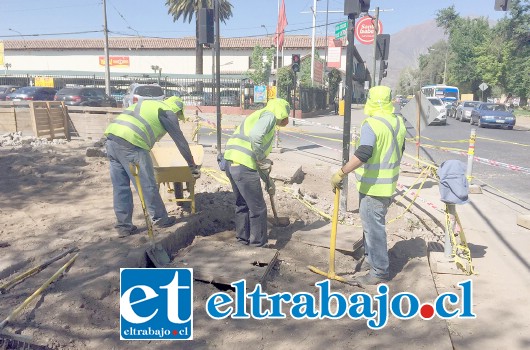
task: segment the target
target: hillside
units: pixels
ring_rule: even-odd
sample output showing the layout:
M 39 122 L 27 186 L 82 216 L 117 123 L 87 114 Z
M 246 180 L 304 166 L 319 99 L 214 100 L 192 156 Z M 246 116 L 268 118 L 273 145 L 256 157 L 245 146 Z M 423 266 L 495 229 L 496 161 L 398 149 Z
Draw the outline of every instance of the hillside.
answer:
M 428 48 L 438 41 L 444 39 L 444 34 L 443 29 L 437 27 L 435 20 L 408 27 L 392 35 L 391 34 L 390 46 L 388 76 L 381 83 L 395 88 L 398 82 L 400 73 L 405 67 L 416 67 L 419 55 L 426 52 Z M 356 44 L 357 49 L 362 57 L 366 60 L 369 70 L 372 71 L 373 53 L 373 45 L 368 45 Z

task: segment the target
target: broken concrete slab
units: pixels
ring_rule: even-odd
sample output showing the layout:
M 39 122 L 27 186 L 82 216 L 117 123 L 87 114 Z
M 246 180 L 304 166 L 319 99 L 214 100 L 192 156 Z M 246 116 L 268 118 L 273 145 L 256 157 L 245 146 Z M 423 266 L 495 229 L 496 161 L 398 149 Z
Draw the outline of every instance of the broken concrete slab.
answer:
M 86 156 L 89 157 L 107 157 L 107 154 L 105 149 L 103 148 L 87 148 L 86 151 Z
M 286 183 L 292 184 L 297 183 L 295 184 L 300 184 L 304 181 L 305 174 L 302 169 L 302 166 L 294 164 L 290 164 L 282 163 L 281 166 L 272 166 L 271 178 L 282 181 Z
M 265 279 L 274 265 L 279 253 L 276 249 L 261 248 L 243 245 L 234 241 L 234 232 L 228 238 L 226 233 L 218 237 L 216 235 L 205 237 L 199 237 L 194 240 L 193 244 L 177 254 L 172 264 L 175 267 L 180 267 L 193 268 L 193 276 L 195 280 L 228 285 L 241 279 L 246 279 L 247 287 L 250 291 L 259 283 L 264 283 Z

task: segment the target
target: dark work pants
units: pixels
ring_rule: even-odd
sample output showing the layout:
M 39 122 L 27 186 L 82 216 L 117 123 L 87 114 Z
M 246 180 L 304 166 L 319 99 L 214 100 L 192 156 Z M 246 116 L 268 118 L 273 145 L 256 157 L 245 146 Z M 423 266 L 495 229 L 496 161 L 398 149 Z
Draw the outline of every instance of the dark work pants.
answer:
M 260 177 L 257 171 L 242 165 L 235 165 L 231 162 L 227 162 L 226 174 L 230 180 L 236 200 L 235 224 L 236 226 L 236 238 L 239 243 L 256 246 L 262 246 L 266 244 L 268 240 L 267 233 L 267 209 L 262 190 Z

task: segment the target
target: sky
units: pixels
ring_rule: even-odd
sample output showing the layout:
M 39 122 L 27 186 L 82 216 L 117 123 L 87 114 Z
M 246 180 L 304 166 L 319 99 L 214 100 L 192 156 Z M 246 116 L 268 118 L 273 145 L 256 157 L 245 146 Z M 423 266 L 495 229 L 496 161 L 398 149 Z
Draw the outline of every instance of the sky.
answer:
M 102 0 L 24 0 L 0 0 L 0 40 L 20 40 L 74 38 L 103 38 L 103 11 Z M 111 37 L 135 36 L 169 38 L 191 36 L 195 36 L 195 25 L 181 20 L 174 22 L 172 16 L 168 14 L 165 0 L 107 0 L 107 22 Z M 484 16 L 493 21 L 503 17 L 505 13 L 494 10 L 494 0 L 371 0 L 371 9 L 380 8 L 380 19 L 383 25 L 383 32 L 391 35 L 409 26 L 419 24 L 434 19 L 438 10 L 453 5 L 461 16 Z M 278 12 L 278 0 L 231 0 L 233 15 L 220 29 L 221 37 L 241 37 L 275 35 Z M 285 0 L 288 23 L 285 34 L 311 35 L 313 16 L 311 10 L 315 0 Z M 316 35 L 321 36 L 326 35 L 326 7 L 329 3 L 327 34 L 333 36 L 336 23 L 346 20 L 343 12 L 344 0 L 318 0 L 317 4 Z

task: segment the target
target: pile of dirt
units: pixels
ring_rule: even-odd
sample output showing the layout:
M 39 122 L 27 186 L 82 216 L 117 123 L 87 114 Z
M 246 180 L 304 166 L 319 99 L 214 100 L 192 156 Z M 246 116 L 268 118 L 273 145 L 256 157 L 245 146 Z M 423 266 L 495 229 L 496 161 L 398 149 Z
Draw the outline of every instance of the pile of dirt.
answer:
M 139 202 L 135 200 L 134 222 L 140 227 L 140 233 L 124 239 L 118 238 L 113 228 L 112 188 L 106 158 L 86 157 L 86 148 L 93 145 L 89 142 L 76 140 L 63 144 L 8 146 L 0 147 L 0 201 L 0 241 L 9 245 L 0 249 L 0 282 L 4 282 L 15 273 L 20 273 L 73 245 L 80 249 L 80 255 L 69 272 L 53 284 L 10 324 L 9 331 L 34 338 L 34 342 L 56 349 L 144 349 L 145 343 L 119 342 L 119 268 L 142 266 L 147 242 L 145 224 Z M 268 293 L 282 292 L 315 291 L 314 283 L 322 279 L 308 270 L 307 265 L 327 266 L 329 254 L 328 248 L 309 245 L 292 239 L 294 233 L 309 227 L 329 225 L 329 221 L 321 214 L 331 215 L 333 194 L 329 186 L 330 166 L 306 166 L 304 182 L 298 185 L 278 184 L 277 203 L 279 216 L 290 216 L 292 224 L 284 228 L 270 227 L 271 248 L 280 250 L 279 260 L 266 285 Z M 213 321 L 204 311 L 205 300 L 219 288 L 214 285 L 194 282 L 195 341 L 179 344 L 186 348 L 293 348 L 313 348 L 322 342 L 308 343 L 311 332 L 338 336 L 338 331 L 351 334 L 352 326 L 345 322 L 308 324 L 308 321 L 285 320 L 280 323 L 272 321 Z M 208 236 L 234 229 L 234 198 L 229 184 L 217 168 L 215 154 L 206 152 L 204 161 L 203 174 L 196 187 L 197 214 L 192 215 L 174 203 L 167 203 L 168 211 L 179 218 L 178 226 L 158 231 L 157 236 L 174 257 L 183 246 L 191 244 L 196 236 Z M 391 251 L 391 262 L 394 275 L 410 261 L 420 256 L 415 243 L 440 236 L 428 228 L 431 223 L 421 221 L 411 214 L 406 215 L 388 225 L 390 248 L 401 242 L 411 242 Z M 39 273 L 18 284 L 1 297 L 0 314 L 4 318 L 19 305 L 66 261 L 60 260 Z M 336 270 L 352 275 L 355 263 L 350 252 L 338 252 Z M 351 230 L 362 230 L 354 203 L 349 211 L 341 217 Z M 397 217 L 404 210 L 402 205 L 392 204 L 387 218 Z M 150 342 L 151 349 L 167 349 L 166 342 Z M 295 154 L 276 156 L 288 162 L 299 161 Z M 338 284 L 336 290 L 351 293 L 354 287 Z M 366 325 L 357 322 L 355 328 L 365 333 Z M 352 188 L 350 197 L 356 196 Z

